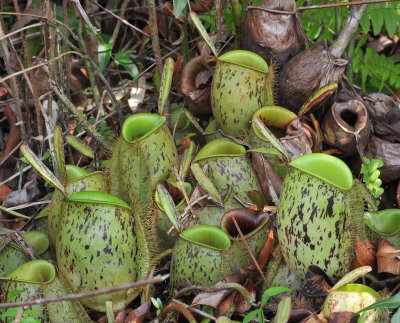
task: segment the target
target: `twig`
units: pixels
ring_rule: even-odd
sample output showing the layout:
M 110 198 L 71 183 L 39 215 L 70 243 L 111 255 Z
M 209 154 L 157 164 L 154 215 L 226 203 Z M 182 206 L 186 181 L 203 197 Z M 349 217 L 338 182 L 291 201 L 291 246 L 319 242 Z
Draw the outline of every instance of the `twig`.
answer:
M 118 37 L 118 34 L 121 27 L 122 21 L 122 19 L 119 19 L 118 18 L 117 23 L 114 29 L 112 37 L 112 45 L 114 48 L 114 45 Z M 125 11 L 129 2 L 129 0 L 123 0 L 120 10 L 121 10 L 120 14 L 122 18 L 125 14 Z
M 1 159 L 0 164 L 1 167 L 5 161 L 15 153 L 22 143 L 23 142 L 21 142 L 17 144 L 5 157 Z
M 269 289 L 270 286 L 263 273 L 260 267 L 251 250 L 240 228 L 234 216 L 232 216 L 232 219 L 236 228 L 250 255 L 256 268 L 260 275 L 263 280 Z
M 54 83 L 50 85 L 52 89 L 57 96 L 73 115 L 73 116 L 77 121 L 87 132 L 100 147 L 107 153 L 111 153 L 113 149 L 96 130 L 92 125 L 88 123 L 85 116 L 82 111 L 78 110 L 66 96 L 61 93 L 61 92 Z
M 368 4 L 363 4 L 358 7 L 353 6 L 350 8 L 347 20 L 340 34 L 332 46 L 330 52 L 334 57 L 339 58 L 342 56 L 353 35 L 356 31 L 363 16 L 368 7 Z
M 15 108 L 15 112 L 17 120 L 18 129 L 21 135 L 22 141 L 27 141 L 28 137 L 24 124 L 21 111 L 21 106 L 19 97 L 18 90 L 15 78 L 13 75 L 16 76 L 15 73 L 12 73 L 10 59 L 10 54 L 8 48 L 6 44 L 6 39 L 0 42 L 1 51 L 4 61 L 6 68 L 8 74 L 11 75 L 12 80 L 11 81 L 11 85 L 12 93 L 16 103 Z M 1 18 L 0 25 L 0 36 L 4 36 L 5 34 L 3 27 L 3 22 Z M 0 83 L 2 82 L 0 79 Z
M 197 217 L 193 209 L 186 191 L 184 185 L 184 184 L 174 164 L 173 169 L 173 170 L 177 179 L 182 192 L 182 194 L 183 194 L 187 204 L 189 207 L 192 214 L 192 217 L 195 219 L 197 219 Z
M 169 278 L 170 274 L 167 274 L 162 276 L 159 275 L 151 279 L 143 280 L 139 281 L 116 286 L 108 288 L 100 289 L 92 291 L 73 294 L 69 294 L 61 296 L 48 298 L 41 298 L 25 301 L 8 303 L 4 303 L 0 304 L 0 308 L 8 308 L 33 305 L 53 303 L 62 301 L 82 299 L 83 298 L 101 295 L 132 288 L 140 287 L 161 282 Z
M 147 0 L 148 8 L 149 20 L 150 36 L 152 44 L 154 56 L 156 61 L 157 70 L 160 77 L 160 79 L 163 72 L 163 66 L 162 62 L 159 42 L 158 31 L 157 18 L 155 2 L 154 0 Z
M 80 15 L 83 19 L 87 25 L 94 35 L 97 35 L 98 33 L 96 28 L 91 23 L 89 18 L 78 0 L 71 0 L 75 5 L 80 14 Z
M 180 305 L 186 308 L 190 311 L 197 314 L 215 321 L 217 320 L 217 318 L 207 313 L 196 308 L 190 306 L 180 301 L 173 298 L 171 301 L 172 302 Z
M 114 13 L 110 10 L 102 6 L 95 1 L 91 0 L 89 0 L 91 3 L 97 6 L 101 9 L 108 13 L 123 23 L 131 28 L 135 31 L 137 31 L 147 37 L 149 37 L 151 36 L 137 27 L 129 23 L 126 19 L 122 18 Z
M 0 206 L 0 211 L 2 211 L 10 214 L 14 216 L 23 218 L 28 219 L 30 219 L 30 217 L 22 214 L 18 212 L 16 212 L 5 207 L 1 205 Z
M 170 303 L 170 304 L 165 307 L 161 312 L 158 317 L 158 318 L 160 321 L 165 317 L 167 316 L 169 312 L 173 311 L 177 311 L 181 313 L 189 322 L 190 323 L 194 323 L 198 322 L 196 320 L 190 311 L 185 307 L 179 304 Z
M 84 56 L 80 53 L 75 51 L 68 51 L 70 52 L 66 52 L 50 60 L 30 67 L 14 73 L 12 73 L 5 77 L 1 79 L 0 78 L 0 83 L 1 83 L 9 79 L 22 74 L 28 72 L 32 70 L 49 64 L 64 57 L 65 55 L 74 54 L 82 57 Z
M 1 181 L 0 186 L 7 183 L 17 177 L 21 175 L 21 172 L 17 172 L 17 173 L 11 176 L 2 182 Z M 26 172 L 27 171 L 33 167 L 29 165 L 24 168 L 23 167 L 22 173 Z

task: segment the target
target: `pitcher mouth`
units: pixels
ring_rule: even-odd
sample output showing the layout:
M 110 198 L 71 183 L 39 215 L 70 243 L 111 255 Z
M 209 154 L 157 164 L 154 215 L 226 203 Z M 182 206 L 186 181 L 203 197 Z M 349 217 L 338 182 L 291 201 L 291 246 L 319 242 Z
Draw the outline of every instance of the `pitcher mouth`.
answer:
M 203 159 L 215 157 L 223 157 L 230 156 L 228 157 L 243 156 L 246 152 L 245 148 L 241 145 L 238 144 L 231 139 L 227 138 L 220 138 L 212 141 L 205 145 L 199 152 L 194 159 L 193 162 L 196 162 Z
M 124 140 L 130 143 L 134 143 L 141 140 L 145 138 L 158 129 L 165 123 L 166 119 L 164 116 L 160 116 L 155 114 L 145 113 L 138 113 L 140 114 L 135 114 L 127 118 L 124 123 L 121 132 L 122 136 Z
M 290 162 L 290 166 L 317 178 L 344 191 L 348 191 L 353 185 L 353 176 L 347 164 L 338 158 L 327 154 L 319 153 L 314 153 L 312 154 L 304 155 Z
M 235 50 L 226 53 L 222 55 L 218 58 L 218 61 L 234 64 L 243 67 L 255 70 L 262 73 L 268 73 L 268 65 L 262 57 L 255 53 L 249 51 L 243 50 Z
M 267 213 L 263 213 L 259 211 L 255 210 L 247 209 L 242 209 L 233 209 L 225 213 L 221 221 L 221 228 L 229 235 L 231 239 L 237 239 L 239 233 L 234 223 L 233 218 L 235 219 L 243 235 L 248 237 L 252 235 L 256 232 L 262 227 L 269 221 L 269 217 Z
M 212 249 L 219 251 L 225 250 L 230 247 L 231 243 L 229 236 L 222 230 L 214 226 L 208 225 L 197 225 L 187 229 L 180 233 L 180 237 L 189 242 L 193 243 Z
M 34 260 L 26 263 L 22 265 L 4 278 L 6 279 L 10 279 L 14 280 L 18 282 L 23 282 L 37 284 L 48 283 L 52 281 L 56 276 L 56 269 L 52 264 L 45 260 Z

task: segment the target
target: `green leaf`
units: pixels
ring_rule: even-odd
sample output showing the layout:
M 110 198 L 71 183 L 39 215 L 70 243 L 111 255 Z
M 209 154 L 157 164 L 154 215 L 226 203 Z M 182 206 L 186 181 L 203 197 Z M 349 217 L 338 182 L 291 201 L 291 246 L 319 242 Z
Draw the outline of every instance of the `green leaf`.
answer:
M 367 11 L 362 18 L 360 22 L 360 26 L 361 26 L 363 32 L 364 32 L 367 36 L 369 31 L 371 22 L 370 23 L 370 18 L 369 11 Z M 361 44 L 360 46 L 362 46 Z
M 350 318 L 354 317 L 359 314 L 372 309 L 381 308 L 395 308 L 400 307 L 400 293 L 397 293 L 397 294 L 391 297 L 378 301 L 371 305 L 366 307 L 359 311 L 353 314 Z
M 112 47 L 112 46 L 110 43 L 106 42 L 100 42 L 98 46 L 98 67 L 101 73 L 102 72 L 103 72 L 108 64 L 109 61 L 111 57 Z
M 175 17 L 177 17 L 182 13 L 185 8 L 187 4 L 187 0 L 173 0 L 173 10 Z
M 70 135 L 67 135 L 66 138 L 66 142 L 77 150 L 77 151 L 86 156 L 93 159 L 94 157 L 94 151 L 92 151 L 92 149 L 87 146 L 81 141 L 74 136 Z
M 381 31 L 384 24 L 384 19 L 382 11 L 382 6 L 379 2 L 374 4 L 370 4 L 369 6 L 371 19 L 373 30 L 374 35 L 378 35 Z
M 65 195 L 65 191 L 63 186 L 57 178 L 45 165 L 30 149 L 29 147 L 24 144 L 22 144 L 20 148 L 20 151 L 29 162 L 32 166 L 46 181 L 47 182 L 55 188 L 57 189 Z
M 122 66 L 128 71 L 132 78 L 135 78 L 138 74 L 139 73 L 137 67 L 130 58 L 130 55 L 135 52 L 131 50 L 124 50 L 126 51 L 121 51 L 116 54 L 115 53 L 114 59 L 115 63 Z
M 189 147 L 185 150 L 184 155 L 181 161 L 179 169 L 179 174 L 182 180 L 183 181 L 184 181 L 192 159 L 195 146 L 195 145 L 191 140 Z
M 260 309 L 256 309 L 258 310 L 255 310 L 247 314 L 243 320 L 243 323 L 247 323 L 249 322 L 255 317 L 259 314 Z
M 388 34 L 388 35 L 391 39 L 395 33 L 397 29 L 397 25 L 398 21 L 395 11 L 392 5 L 388 3 L 383 3 L 384 8 L 382 10 L 384 18 L 386 30 Z
M 39 321 L 39 320 L 32 317 L 25 317 L 23 316 L 20 321 L 20 323 L 39 323 L 42 321 Z
M 213 53 L 217 58 L 218 56 L 217 51 L 206 30 L 202 24 L 200 20 L 195 12 L 191 11 L 190 13 L 190 17 L 196 28 L 200 34 L 203 39 L 210 48 Z
M 60 171 L 61 179 L 63 182 L 66 181 L 67 177 L 66 166 L 64 152 L 64 144 L 62 136 L 62 131 L 60 126 L 56 126 L 54 130 L 54 150 L 55 157 L 59 171 Z
M 180 231 L 179 218 L 179 214 L 177 210 L 174 202 L 171 196 L 166 188 L 161 184 L 157 184 L 157 188 L 156 188 L 159 200 L 161 205 L 168 217 L 171 222 L 174 226 L 179 233 Z
M 174 60 L 171 58 L 167 58 L 164 65 L 162 78 L 161 79 L 160 91 L 158 105 L 159 114 L 162 115 L 164 111 L 165 103 L 167 102 L 168 96 L 169 96 L 171 87 L 173 74 L 174 70 Z
M 10 308 L 6 310 L 6 312 L 2 314 L 1 318 L 4 322 L 5 318 L 10 317 L 15 317 L 17 315 L 19 308 L 13 307 L 15 308 Z
M 159 309 L 159 304 L 155 298 L 151 297 L 151 301 L 154 306 L 158 309 Z
M 218 204 L 222 205 L 222 199 L 219 193 L 214 185 L 202 169 L 197 163 L 192 163 L 191 166 L 191 170 L 196 179 L 199 184 Z
M 14 290 L 16 291 L 12 291 L 8 293 L 7 297 L 7 301 L 9 301 L 13 299 L 17 296 L 23 291 L 20 290 Z
M 400 323 L 400 307 L 392 317 L 391 319 L 391 323 Z
M 274 296 L 284 292 L 289 292 L 292 290 L 288 288 L 281 286 L 277 286 L 275 287 L 271 287 L 266 290 L 263 294 L 261 303 L 261 307 L 264 307 L 271 296 Z
M 287 160 L 289 160 L 289 155 L 287 151 L 274 135 L 265 125 L 258 117 L 253 117 L 252 121 L 260 133 L 265 139 L 267 141 L 271 143 L 286 159 Z
M 250 152 L 256 152 L 264 154 L 280 156 L 284 156 L 280 151 L 274 148 L 254 148 L 256 149 L 251 149 L 247 151 Z

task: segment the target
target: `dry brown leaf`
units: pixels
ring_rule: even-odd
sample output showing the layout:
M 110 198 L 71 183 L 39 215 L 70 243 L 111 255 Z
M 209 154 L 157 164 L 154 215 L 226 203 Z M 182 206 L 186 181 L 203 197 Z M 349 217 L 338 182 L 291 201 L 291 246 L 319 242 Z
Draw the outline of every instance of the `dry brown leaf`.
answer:
M 13 190 L 6 185 L 4 184 L 0 186 L 0 203 L 3 203 L 6 198 Z
M 267 262 L 272 251 L 274 240 L 273 228 L 271 228 L 269 234 L 268 239 L 262 249 L 260 253 L 259 257 L 257 261 L 258 263 L 260 268 L 263 268 Z M 255 264 L 248 265 L 248 269 L 252 270 L 256 270 L 256 268 Z
M 193 300 L 191 306 L 200 305 L 208 305 L 214 308 L 218 308 L 218 307 L 223 300 L 224 300 L 226 296 L 232 293 L 232 290 L 228 289 L 222 289 L 224 290 L 220 290 L 212 292 L 202 292 L 197 295 Z M 219 282 L 215 285 L 218 286 Z
M 357 234 L 356 239 L 356 256 L 351 267 L 356 268 L 369 265 L 370 266 L 374 266 L 375 262 L 375 250 L 367 238 L 366 240 L 366 244 L 363 243 L 363 242 Z
M 235 312 L 242 313 L 244 313 L 250 310 L 251 306 L 244 298 L 239 292 L 235 297 Z M 251 292 L 254 298 L 256 297 L 256 293 L 254 284 L 251 280 L 247 280 L 244 286 L 248 292 Z
M 394 247 L 386 240 L 382 238 L 380 238 L 377 244 L 377 251 L 376 255 L 377 257 L 377 261 L 378 273 L 384 272 L 389 273 L 396 275 L 400 275 L 400 259 L 396 255 L 396 251 Z
M 140 323 L 144 321 L 145 316 L 148 312 L 150 308 L 151 304 L 151 300 L 150 299 L 134 310 L 130 312 L 128 316 L 125 321 L 125 323 Z
M 237 292 L 233 292 L 221 302 L 215 312 L 215 316 L 217 317 L 222 316 L 227 314 L 228 318 L 230 316 L 228 312 L 232 307 L 234 298 L 236 296 Z M 231 311 L 230 312 L 231 314 Z

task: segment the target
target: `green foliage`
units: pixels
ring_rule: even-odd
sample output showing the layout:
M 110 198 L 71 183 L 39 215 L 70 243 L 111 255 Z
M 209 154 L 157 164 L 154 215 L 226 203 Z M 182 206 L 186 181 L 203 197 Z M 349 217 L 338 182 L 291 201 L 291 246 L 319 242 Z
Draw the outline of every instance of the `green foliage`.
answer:
M 369 31 L 372 24 L 373 35 L 378 35 L 381 31 L 385 30 L 390 38 L 396 33 L 400 24 L 400 10 L 397 2 L 386 2 L 384 3 L 377 3 L 369 4 L 368 8 L 362 19 L 360 23 L 363 31 L 366 35 Z
M 182 13 L 185 8 L 187 4 L 187 0 L 173 0 L 173 10 L 176 17 L 177 17 Z
M 264 291 L 260 305 L 258 309 L 251 312 L 246 315 L 243 321 L 243 323 L 247 323 L 251 321 L 254 317 L 258 316 L 258 321 L 260 322 L 264 322 L 264 317 L 263 308 L 266 304 L 271 296 L 274 296 L 280 294 L 284 292 L 290 291 L 292 290 L 286 287 L 278 286 L 276 287 L 271 287 L 265 291 Z
M 51 157 L 51 153 L 49 152 L 47 152 L 42 156 L 41 160 L 44 161 Z M 20 160 L 24 163 L 29 165 L 30 164 L 26 158 L 25 157 L 21 157 Z
M 379 159 L 370 159 L 363 157 L 364 164 L 362 164 L 360 173 L 363 174 L 363 181 L 371 192 L 374 197 L 377 198 L 383 194 L 384 190 L 381 186 L 382 182 L 379 178 L 381 172 L 377 169 L 384 165 L 383 161 Z M 377 199 L 376 203 L 378 206 L 381 202 Z
M 9 309 L 1 308 L 0 311 L 0 315 L 1 320 L 0 321 L 6 323 L 10 323 L 14 322 L 19 310 L 19 307 L 14 307 L 12 308 L 7 308 Z M 41 322 L 37 319 L 35 318 L 39 316 L 39 314 L 31 310 L 25 310 L 22 317 L 19 322 L 22 323 L 39 323 Z M 7 298 L 7 302 L 11 301 L 22 292 L 18 290 L 12 292 L 8 293 Z
M 365 90 L 372 88 L 378 89 L 381 92 L 384 87 L 391 90 L 400 88 L 400 64 L 396 64 L 394 59 L 378 54 L 370 48 L 367 48 L 364 53 L 361 47 L 366 40 L 364 36 L 359 42 L 355 50 L 355 54 L 353 59 L 354 67 L 354 73 L 361 73 L 361 87 Z
M 101 134 L 104 139 L 108 142 L 110 143 L 115 139 L 117 135 L 113 129 L 108 125 L 106 121 L 103 121 L 96 125 L 96 131 L 100 134 Z M 94 124 L 96 120 L 96 118 L 92 116 L 91 116 L 88 121 L 90 124 Z M 78 132 L 80 131 L 78 130 L 77 130 Z
M 160 314 L 164 307 L 161 300 L 157 296 L 157 299 L 156 299 L 152 297 L 151 296 L 151 301 L 153 305 L 157 308 L 157 317 Z
M 306 10 L 301 13 L 301 20 L 303 27 L 306 31 L 306 35 L 312 40 L 319 42 L 325 39 L 328 41 L 332 40 L 336 35 L 335 31 L 336 15 L 335 8 L 324 8 L 322 9 Z M 310 4 L 307 0 L 297 0 L 296 5 L 298 7 L 310 5 L 315 5 L 319 5 L 326 4 L 326 0 L 318 0 L 314 1 Z M 343 21 L 347 17 L 348 11 L 348 7 L 342 7 L 341 10 Z
M 137 67 L 129 56 L 136 51 L 130 50 L 126 50 L 120 51 L 112 55 L 112 39 L 110 35 L 101 34 L 103 35 L 99 36 L 100 40 L 98 47 L 98 57 L 99 69 L 102 73 L 107 66 L 111 58 L 113 59 L 117 66 L 120 65 L 124 67 L 129 73 L 132 78 L 135 78 L 139 73 Z
M 359 314 L 367 311 L 372 309 L 383 308 L 399 308 L 400 306 L 400 293 L 397 293 L 397 294 L 391 297 L 378 301 L 371 305 L 366 307 L 359 311 L 353 314 L 352 317 L 354 317 Z M 399 321 L 399 309 L 396 314 L 392 317 L 391 323 L 398 323 Z M 363 320 L 358 320 L 358 322 L 363 322 Z

